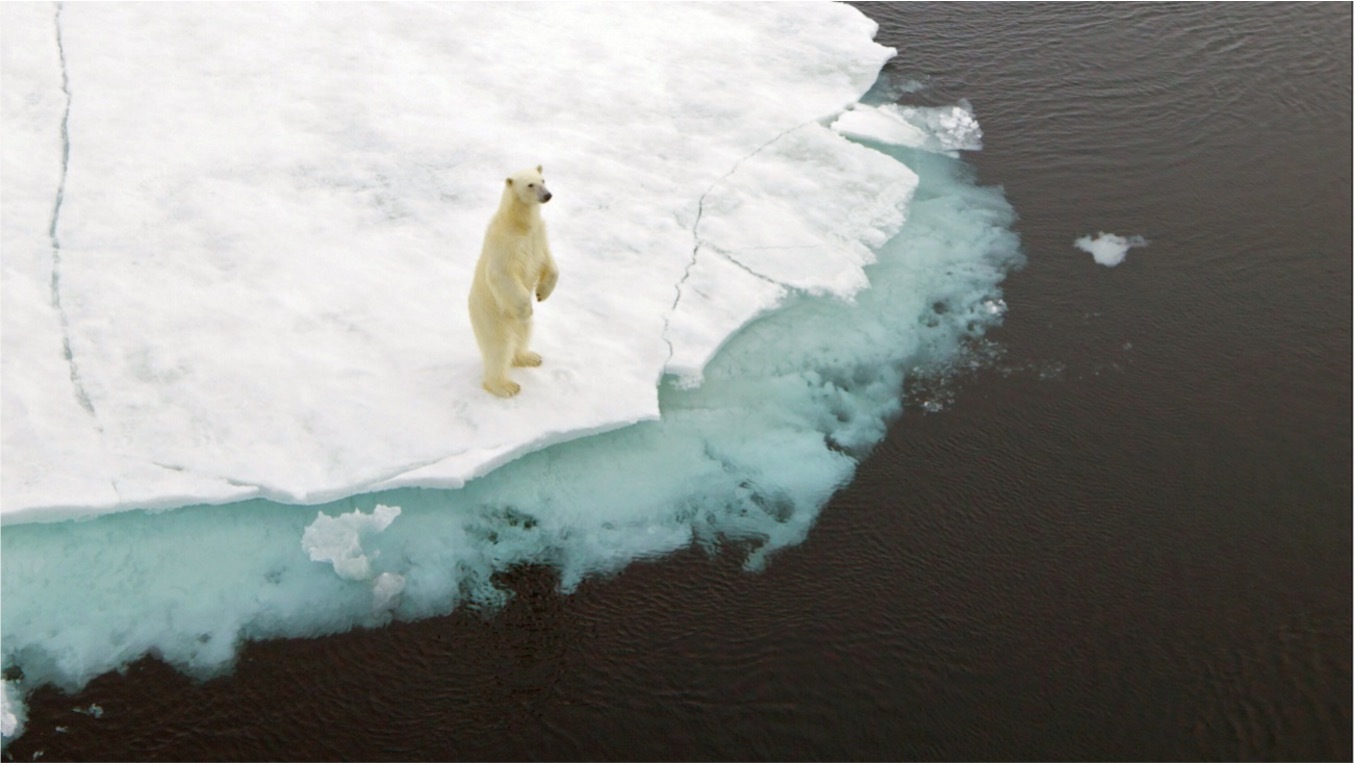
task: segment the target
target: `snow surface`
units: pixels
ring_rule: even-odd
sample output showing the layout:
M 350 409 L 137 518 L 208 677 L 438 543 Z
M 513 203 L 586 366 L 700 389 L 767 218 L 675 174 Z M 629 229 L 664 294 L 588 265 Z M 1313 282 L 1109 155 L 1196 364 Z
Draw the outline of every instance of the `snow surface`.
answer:
M 553 567 L 563 588 L 692 545 L 739 550 L 752 570 L 807 535 L 820 509 L 885 433 L 911 373 L 943 367 L 1005 314 L 999 283 L 1021 260 L 1011 206 L 952 156 L 963 120 L 918 119 L 922 143 L 857 145 L 825 126 L 872 87 L 885 52 L 870 42 L 874 26 L 847 6 L 791 5 L 189 5 L 0 6 L 3 94 L 3 496 L 0 719 L 6 742 L 24 726 L 23 697 L 45 683 L 70 691 L 150 653 L 199 678 L 228 670 L 243 640 L 314 636 L 504 602 L 495 574 L 524 563 Z M 523 372 L 524 394 L 506 403 L 481 392 L 464 306 L 466 282 L 504 173 L 541 161 L 557 197 L 546 209 L 563 281 L 537 314 L 544 368 Z M 63 163 L 64 73 L 70 78 L 70 163 Z
M 553 4 L 226 4 L 5 6 L 4 80 L 3 520 L 8 523 L 261 497 L 304 504 L 398 486 L 455 487 L 534 448 L 660 416 L 655 384 L 668 371 L 697 381 L 703 365 L 732 333 L 797 290 L 849 296 L 867 285 L 862 269 L 901 223 L 915 175 L 822 127 L 869 88 L 891 51 L 870 41 L 875 24 L 842 4 L 581 5 Z M 508 402 L 479 388 L 479 358 L 464 309 L 471 271 L 506 174 L 541 163 L 556 197 L 544 210 L 562 273 L 560 290 L 535 313 L 542 368 L 518 373 L 525 393 Z
M 1100 232 L 1096 238 L 1086 235 L 1077 239 L 1073 244 L 1078 248 L 1092 255 L 1096 263 L 1109 267 L 1113 267 L 1123 262 L 1129 250 L 1134 247 L 1143 247 L 1149 244 L 1148 240 L 1139 235 L 1132 235 L 1128 237 L 1104 232 Z

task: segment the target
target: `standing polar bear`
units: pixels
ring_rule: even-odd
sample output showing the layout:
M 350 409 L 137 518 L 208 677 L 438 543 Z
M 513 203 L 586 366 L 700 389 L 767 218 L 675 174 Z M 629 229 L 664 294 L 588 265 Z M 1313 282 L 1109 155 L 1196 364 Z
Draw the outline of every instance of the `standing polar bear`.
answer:
M 532 297 L 542 302 L 552 293 L 558 278 L 558 271 L 548 245 L 545 225 L 540 216 L 540 206 L 551 199 L 539 167 L 520 171 L 506 179 L 499 208 L 489 223 L 475 271 L 468 301 L 471 324 L 483 358 L 483 388 L 499 397 L 511 397 L 520 392 L 520 385 L 508 378 L 509 366 L 529 367 L 541 365 L 542 358 L 528 348 L 532 327 Z

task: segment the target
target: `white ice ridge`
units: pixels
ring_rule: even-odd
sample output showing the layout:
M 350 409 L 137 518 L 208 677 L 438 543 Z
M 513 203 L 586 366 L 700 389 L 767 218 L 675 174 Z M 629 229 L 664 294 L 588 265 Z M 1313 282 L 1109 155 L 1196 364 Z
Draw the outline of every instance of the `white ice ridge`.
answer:
M 866 92 L 892 51 L 871 41 L 876 24 L 843 4 L 75 4 L 62 7 L 31 3 L 0 6 L 3 47 L 3 318 L 0 519 L 8 523 L 263 497 L 290 503 L 313 503 L 374 489 L 404 486 L 453 487 L 545 445 L 658 417 L 657 382 L 667 372 L 694 378 L 731 334 L 796 290 L 853 296 L 876 247 L 900 226 L 917 178 L 908 169 L 823 127 Z M 479 359 L 464 307 L 470 274 L 505 175 L 540 162 L 556 198 L 544 210 L 563 277 L 554 296 L 536 309 L 536 344 L 545 366 L 519 373 L 524 393 L 506 402 L 479 388 Z
M 1097 264 L 1109 267 L 1113 267 L 1120 264 L 1125 258 L 1129 250 L 1134 247 L 1143 247 L 1149 244 L 1147 239 L 1139 235 L 1132 235 L 1128 237 L 1104 232 L 1099 232 L 1096 238 L 1086 235 L 1077 239 L 1073 244 L 1078 248 L 1092 255 Z

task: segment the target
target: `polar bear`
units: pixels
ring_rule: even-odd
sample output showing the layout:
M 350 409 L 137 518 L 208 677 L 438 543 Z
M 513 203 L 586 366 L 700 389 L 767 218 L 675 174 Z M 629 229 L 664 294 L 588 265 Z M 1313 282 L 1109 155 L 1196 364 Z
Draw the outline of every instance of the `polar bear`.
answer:
M 499 397 L 511 397 L 520 392 L 520 385 L 508 378 L 509 366 L 532 367 L 542 364 L 542 358 L 528 348 L 532 327 L 532 298 L 543 301 L 550 296 L 557 283 L 558 271 L 548 245 L 545 225 L 540 216 L 540 206 L 551 199 L 539 164 L 536 168 L 519 171 L 506 179 L 499 207 L 489 223 L 471 286 L 468 303 L 471 324 L 483 359 L 483 388 Z

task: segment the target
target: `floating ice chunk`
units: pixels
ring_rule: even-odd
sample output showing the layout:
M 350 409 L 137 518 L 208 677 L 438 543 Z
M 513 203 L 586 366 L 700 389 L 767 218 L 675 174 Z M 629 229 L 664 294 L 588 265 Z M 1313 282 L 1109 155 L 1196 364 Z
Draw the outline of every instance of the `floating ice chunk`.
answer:
M 1089 235 L 1078 238 L 1074 243 L 1075 247 L 1091 254 L 1097 263 L 1105 266 L 1113 267 L 1123 262 L 1130 248 L 1147 246 L 1150 242 L 1142 236 L 1134 235 L 1127 237 L 1100 231 L 1096 238 Z
M 922 148 L 930 137 L 923 130 L 902 119 L 896 105 L 868 106 L 859 104 L 837 118 L 830 127 L 841 134 L 849 137 L 891 145 Z
M 900 117 L 910 123 L 922 126 L 939 144 L 942 150 L 947 152 L 964 151 L 977 151 L 982 149 L 982 131 L 978 122 L 968 101 L 962 99 L 958 104 L 944 107 L 921 107 L 899 106 Z
M 858 104 L 835 120 L 830 127 L 845 136 L 885 144 L 917 148 L 956 156 L 958 151 L 976 151 L 982 149 L 982 131 L 969 103 L 963 100 L 956 105 L 941 107 L 920 107 L 890 104 L 871 106 Z
M 370 515 L 355 511 L 332 518 L 319 511 L 314 522 L 306 527 L 301 540 L 302 547 L 313 561 L 331 563 L 336 574 L 345 579 L 354 580 L 367 580 L 372 576 L 369 558 L 365 553 L 362 544 L 364 536 L 385 530 L 402 511 L 398 508 L 378 504 Z M 389 591 L 392 585 L 378 585 L 384 590 Z

